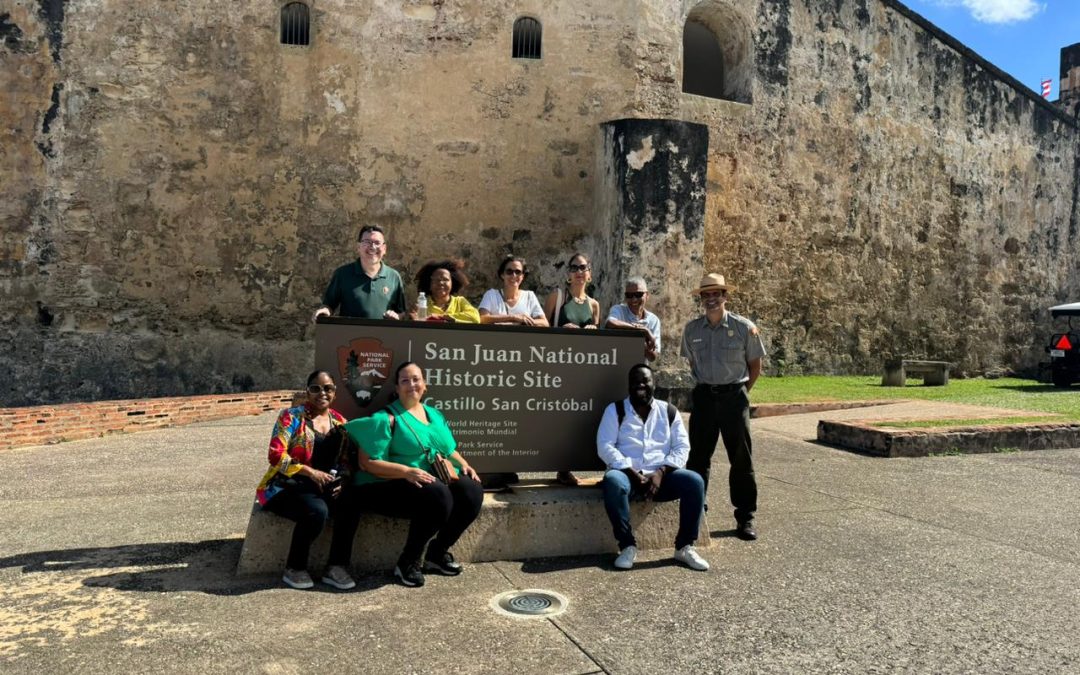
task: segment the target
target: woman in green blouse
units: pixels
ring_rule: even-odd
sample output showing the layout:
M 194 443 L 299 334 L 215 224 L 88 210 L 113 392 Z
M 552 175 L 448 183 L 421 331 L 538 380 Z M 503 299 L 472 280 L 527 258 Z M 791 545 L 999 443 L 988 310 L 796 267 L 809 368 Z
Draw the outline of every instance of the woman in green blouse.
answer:
M 476 473 L 456 449 L 456 443 L 441 412 L 420 402 L 427 390 L 423 372 L 417 364 L 405 361 L 395 372 L 397 399 L 388 408 L 369 417 L 348 422 L 344 428 L 360 449 L 359 458 L 360 470 L 354 475 L 354 487 L 349 491 L 350 513 L 355 514 L 367 510 L 393 517 L 406 518 L 411 521 L 406 543 L 393 573 L 405 586 L 423 586 L 425 571 L 451 576 L 460 574 L 462 569 L 449 550 L 478 515 L 483 499 L 483 491 Z M 449 485 L 438 479 L 434 463 L 443 457 L 451 463 Z

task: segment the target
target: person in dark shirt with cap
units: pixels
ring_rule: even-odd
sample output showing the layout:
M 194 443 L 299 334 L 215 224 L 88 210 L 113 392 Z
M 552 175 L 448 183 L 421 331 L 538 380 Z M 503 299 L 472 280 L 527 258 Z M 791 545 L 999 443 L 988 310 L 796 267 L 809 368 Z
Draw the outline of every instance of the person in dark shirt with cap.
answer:
M 688 359 L 696 384 L 692 396 L 693 405 L 689 425 L 690 451 L 687 468 L 701 474 L 708 489 L 711 460 L 720 436 L 723 440 L 730 463 L 729 484 L 738 537 L 745 540 L 757 539 L 754 517 L 757 507 L 757 488 L 752 459 L 752 448 L 749 424 L 749 393 L 760 373 L 765 350 L 757 327 L 749 320 L 725 310 L 728 293 L 737 287 L 727 284 L 722 274 L 708 273 L 694 292 L 700 299 L 705 314 L 689 322 L 684 329 L 680 354 Z

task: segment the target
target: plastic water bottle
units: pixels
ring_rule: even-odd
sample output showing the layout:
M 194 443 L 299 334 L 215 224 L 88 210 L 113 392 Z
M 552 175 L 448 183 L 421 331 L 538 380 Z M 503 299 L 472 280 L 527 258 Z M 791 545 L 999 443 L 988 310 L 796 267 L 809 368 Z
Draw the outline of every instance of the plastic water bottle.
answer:
M 417 318 L 422 321 L 427 319 L 428 315 L 428 310 L 427 299 L 424 292 L 420 292 L 417 301 Z

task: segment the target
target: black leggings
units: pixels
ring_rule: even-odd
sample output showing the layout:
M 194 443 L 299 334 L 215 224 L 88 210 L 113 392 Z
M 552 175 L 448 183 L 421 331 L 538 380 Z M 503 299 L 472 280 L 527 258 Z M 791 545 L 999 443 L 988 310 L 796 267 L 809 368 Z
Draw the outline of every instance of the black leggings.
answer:
M 428 557 L 435 557 L 450 549 L 478 515 L 483 501 L 483 489 L 478 481 L 463 476 L 449 486 L 437 480 L 419 487 L 403 479 L 375 482 L 353 487 L 347 491 L 334 528 L 342 526 L 355 532 L 355 523 L 350 526 L 345 521 L 356 522 L 361 512 L 369 511 L 392 517 L 410 519 L 407 540 L 399 560 L 405 564 L 419 559 L 428 541 L 435 537 L 428 551 Z
M 309 554 L 312 543 L 323 530 L 330 516 L 331 507 L 313 485 L 310 489 L 284 490 L 273 497 L 265 504 L 264 509 L 295 522 L 290 549 L 286 564 L 289 569 L 307 570 Z M 351 524 L 336 522 L 331 547 L 329 564 L 348 566 L 352 539 L 355 533 L 356 523 Z

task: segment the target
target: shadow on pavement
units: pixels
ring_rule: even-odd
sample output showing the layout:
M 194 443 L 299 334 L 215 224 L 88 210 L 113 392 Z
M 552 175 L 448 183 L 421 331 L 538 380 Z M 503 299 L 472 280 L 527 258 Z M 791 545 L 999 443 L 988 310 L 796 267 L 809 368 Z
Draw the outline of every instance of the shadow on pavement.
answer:
M 729 530 L 712 530 L 710 533 L 710 538 L 714 539 L 725 538 L 734 538 L 737 536 L 737 532 L 734 528 Z
M 625 571 L 613 567 L 615 553 L 603 555 L 536 559 L 522 561 L 521 573 L 530 574 L 539 574 L 590 568 L 606 572 L 621 573 Z M 633 570 L 672 567 L 684 567 L 669 556 L 654 560 L 639 560 L 633 565 Z M 673 547 L 669 553 L 675 553 Z
M 68 573 L 84 571 L 88 574 L 81 581 L 84 586 L 138 592 L 168 592 L 191 591 L 223 596 L 234 596 L 283 587 L 278 576 L 236 577 L 234 573 L 242 544 L 242 538 L 209 540 L 198 542 L 169 542 L 35 552 L 0 559 L 0 570 L 19 567 L 24 574 L 50 572 Z M 357 588 L 351 592 L 370 590 L 392 583 L 388 577 L 372 575 L 356 578 Z M 340 592 L 317 583 L 315 591 Z

